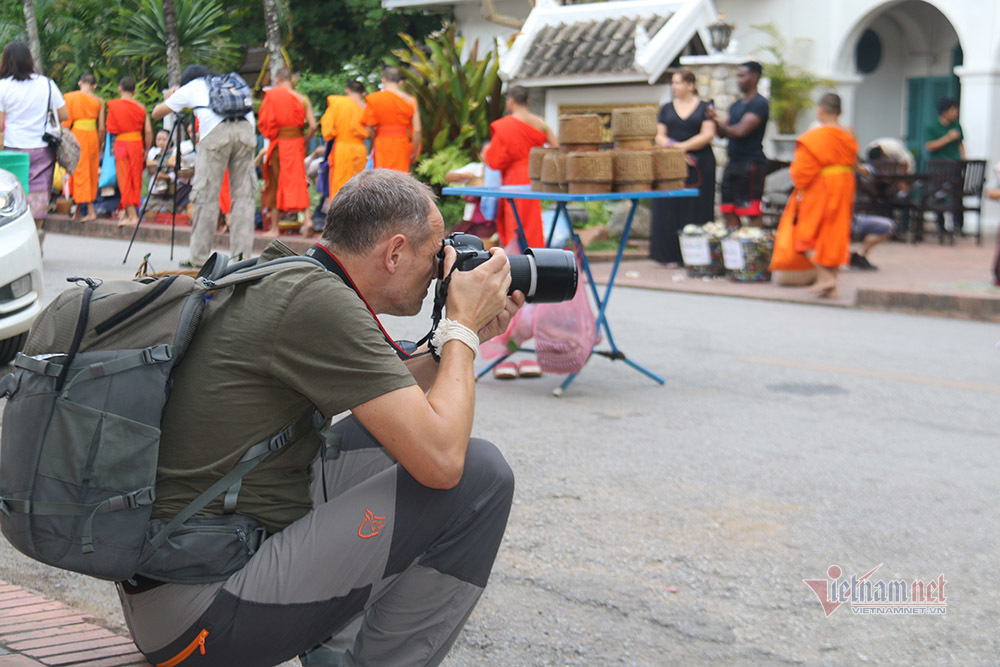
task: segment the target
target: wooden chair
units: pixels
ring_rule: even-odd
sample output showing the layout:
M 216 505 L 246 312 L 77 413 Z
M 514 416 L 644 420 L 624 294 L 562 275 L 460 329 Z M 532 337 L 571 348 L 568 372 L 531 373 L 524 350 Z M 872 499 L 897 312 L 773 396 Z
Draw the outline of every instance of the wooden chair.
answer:
M 963 235 L 964 217 L 965 212 L 976 212 L 978 216 L 977 221 L 976 238 L 977 246 L 982 244 L 982 225 L 981 214 L 986 168 L 986 160 L 930 160 L 925 165 L 926 177 L 924 184 L 924 193 L 918 208 L 918 224 L 922 224 L 922 217 L 925 211 L 935 211 L 938 217 L 939 241 L 943 244 L 946 236 L 953 245 L 955 231 Z M 945 228 L 944 213 L 951 213 L 954 223 L 952 231 Z M 972 205 L 965 204 L 966 198 L 974 198 L 976 202 Z

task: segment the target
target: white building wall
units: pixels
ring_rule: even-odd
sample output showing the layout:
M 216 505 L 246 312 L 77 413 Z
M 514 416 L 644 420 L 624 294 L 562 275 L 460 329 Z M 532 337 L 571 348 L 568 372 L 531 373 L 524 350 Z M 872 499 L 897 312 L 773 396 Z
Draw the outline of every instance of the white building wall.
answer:
M 846 123 L 858 126 L 860 135 L 877 134 L 898 126 L 890 135 L 901 136 L 906 126 L 906 77 L 944 75 L 951 71 L 951 47 L 957 35 L 963 49 L 964 65 L 956 70 L 962 82 L 961 122 L 965 131 L 967 155 L 1000 162 L 1000 75 L 1000 2 L 979 0 L 841 0 L 821 3 L 810 0 L 716 0 L 716 5 L 726 12 L 727 20 L 735 25 L 735 51 L 750 55 L 770 39 L 750 26 L 772 21 L 789 43 L 791 61 L 817 74 L 845 82 L 841 91 L 847 103 Z M 854 51 L 858 38 L 867 26 L 884 24 L 879 17 L 888 14 L 901 25 L 899 36 L 902 48 L 902 82 L 882 89 L 855 77 Z M 984 207 L 986 228 L 997 228 L 1000 206 L 990 202 Z M 875 72 L 876 79 L 888 80 L 889 72 Z M 897 91 L 900 99 L 894 104 L 890 103 Z
M 482 8 L 479 2 L 456 4 L 453 9 L 460 34 L 466 38 L 466 49 L 470 48 L 475 40 L 479 40 L 479 54 L 494 48 L 494 41 L 498 39 L 505 42 L 516 34 L 516 29 L 503 26 L 485 20 L 482 16 Z M 525 0 L 496 0 L 494 4 L 499 14 L 525 19 L 532 6 Z

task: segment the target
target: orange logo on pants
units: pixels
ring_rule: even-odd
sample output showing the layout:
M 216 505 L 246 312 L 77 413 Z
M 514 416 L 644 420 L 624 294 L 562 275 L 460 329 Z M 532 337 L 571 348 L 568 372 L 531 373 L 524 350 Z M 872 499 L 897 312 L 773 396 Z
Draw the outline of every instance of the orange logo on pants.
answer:
M 385 524 L 386 517 L 380 517 L 376 516 L 366 507 L 365 514 L 365 518 L 359 527 L 358 532 L 358 536 L 363 539 L 368 539 L 378 535 Z

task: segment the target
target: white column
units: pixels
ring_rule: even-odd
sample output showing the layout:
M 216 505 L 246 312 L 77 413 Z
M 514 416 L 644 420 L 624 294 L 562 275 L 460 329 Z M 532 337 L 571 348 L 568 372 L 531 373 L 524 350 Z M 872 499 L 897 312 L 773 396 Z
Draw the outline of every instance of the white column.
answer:
M 982 66 L 975 64 L 957 67 L 954 71 L 961 81 L 961 94 L 960 119 L 964 132 L 964 144 L 967 157 L 971 159 L 986 159 L 988 164 L 987 184 L 991 183 L 993 178 L 992 167 L 1000 158 L 1000 66 L 990 63 Z M 997 230 L 1000 219 L 1000 204 L 987 201 L 983 206 L 984 230 Z

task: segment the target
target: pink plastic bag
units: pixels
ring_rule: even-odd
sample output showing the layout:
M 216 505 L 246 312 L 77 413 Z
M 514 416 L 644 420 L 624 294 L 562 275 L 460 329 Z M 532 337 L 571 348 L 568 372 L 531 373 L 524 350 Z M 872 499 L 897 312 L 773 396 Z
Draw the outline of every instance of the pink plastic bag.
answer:
M 533 336 L 533 327 L 536 304 L 525 304 L 514 315 L 505 332 L 485 342 L 480 345 L 480 354 L 485 359 L 491 359 L 510 354 L 517 351 L 521 344 Z
M 546 303 L 537 305 L 534 321 L 534 342 L 538 362 L 543 371 L 548 373 L 569 374 L 579 372 L 587 362 L 594 346 L 599 340 L 596 330 L 596 319 L 589 302 L 584 281 L 581 276 L 573 299 L 560 303 Z

